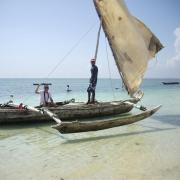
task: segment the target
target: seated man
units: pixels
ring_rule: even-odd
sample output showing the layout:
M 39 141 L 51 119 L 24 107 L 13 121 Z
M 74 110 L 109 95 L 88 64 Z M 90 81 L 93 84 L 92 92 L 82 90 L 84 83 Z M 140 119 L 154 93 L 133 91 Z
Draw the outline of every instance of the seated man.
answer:
M 38 85 L 35 91 L 36 94 L 40 94 L 40 106 L 46 107 L 49 106 L 55 106 L 55 104 L 53 100 L 50 92 L 49 91 L 49 86 L 48 85 L 44 85 L 44 90 L 39 90 L 40 85 Z

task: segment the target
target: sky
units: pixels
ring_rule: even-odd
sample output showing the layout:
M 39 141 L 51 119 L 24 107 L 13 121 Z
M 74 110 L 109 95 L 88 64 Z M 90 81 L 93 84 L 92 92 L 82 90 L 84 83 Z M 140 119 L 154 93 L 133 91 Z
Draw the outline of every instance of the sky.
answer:
M 0 0 L 0 78 L 44 78 L 48 77 L 53 78 L 86 78 L 90 76 L 90 60 L 94 55 L 96 43 L 97 33 L 99 26 L 99 20 L 93 4 L 93 0 Z M 147 78 L 180 78 L 180 0 L 125 0 L 131 14 L 137 17 L 145 23 L 156 35 L 161 41 L 165 47 L 157 56 L 156 58 L 150 62 L 145 76 Z M 104 34 L 101 32 L 100 46 L 97 63 L 99 70 L 99 78 L 108 78 L 111 72 L 112 78 L 120 78 L 110 49 L 108 50 L 110 69 L 109 71 L 106 49 L 106 42 Z M 55 68 L 58 63 L 60 65 Z M 73 51 L 69 53 L 72 49 Z

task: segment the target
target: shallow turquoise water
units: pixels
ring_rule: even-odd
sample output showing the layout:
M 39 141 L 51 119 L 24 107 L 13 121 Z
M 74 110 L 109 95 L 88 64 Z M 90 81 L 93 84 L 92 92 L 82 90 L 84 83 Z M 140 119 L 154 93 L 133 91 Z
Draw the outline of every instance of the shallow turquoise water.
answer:
M 52 94 L 55 101 L 61 101 L 69 99 L 74 98 L 78 101 L 82 101 L 87 102 L 87 94 L 86 90 L 88 86 L 88 79 L 51 79 L 47 80 L 41 79 L 0 79 L 1 88 L 0 89 L 0 103 L 7 102 L 10 98 L 11 93 L 14 97 L 13 100 L 18 103 L 22 103 L 32 105 L 34 106 L 39 104 L 39 96 L 34 94 L 34 90 L 35 88 L 32 84 L 35 82 L 49 82 L 53 84 L 50 88 Z M 161 104 L 164 107 L 161 109 L 161 113 L 169 114 L 174 113 L 179 113 L 180 109 L 179 110 L 180 104 L 180 85 L 166 86 L 162 85 L 162 81 L 180 81 L 175 79 L 174 80 L 158 79 L 149 79 L 144 81 L 141 87 L 145 94 L 143 98 L 141 103 L 146 106 L 149 107 Z M 120 100 L 129 98 L 125 90 L 122 89 L 122 85 L 120 80 L 116 79 L 111 81 L 108 79 L 100 79 L 98 82 L 96 94 L 96 99 L 99 101 L 105 101 Z M 73 92 L 67 93 L 66 90 L 66 85 L 69 84 Z
M 170 86 L 165 86 L 160 83 L 168 80 L 145 80 L 142 86 L 145 95 L 141 103 L 146 106 L 151 107 L 161 104 L 164 105 L 159 112 L 152 117 L 138 123 L 127 126 L 96 132 L 92 132 L 76 134 L 62 135 L 50 127 L 54 122 L 43 124 L 15 125 L 0 126 L 0 179 L 11 180 L 25 180 L 33 179 L 37 180 L 46 179 L 59 180 L 60 178 L 69 179 L 111 179 L 115 180 L 124 179 L 133 179 L 137 180 L 146 179 L 161 180 L 180 179 L 180 107 L 180 85 Z M 35 82 L 45 82 L 45 80 L 31 79 L 1 79 L 0 96 L 0 104 L 9 100 L 9 95 L 13 93 L 15 102 L 24 102 L 31 105 L 37 105 L 39 102 L 39 97 L 34 94 L 34 87 L 31 85 Z M 47 82 L 53 83 L 51 90 L 55 100 L 59 101 L 74 98 L 78 101 L 87 101 L 87 96 L 86 89 L 88 85 L 88 79 L 51 79 Z M 97 92 L 97 100 L 104 101 L 125 99 L 129 97 L 121 88 L 121 84 L 119 80 L 112 80 L 113 88 L 111 88 L 110 81 L 106 79 L 102 79 L 98 81 Z M 72 93 L 66 93 L 66 87 L 67 84 L 71 85 Z M 114 90 L 118 87 L 120 89 Z
M 41 79 L 0 79 L 0 85 L 1 83 L 0 92 L 0 103 L 8 101 L 10 95 L 14 95 L 14 101 L 19 102 L 23 102 L 32 105 L 36 105 L 39 103 L 39 99 L 38 95 L 35 95 L 34 92 L 35 87 L 32 84 L 35 82 L 49 82 L 54 85 L 49 88 L 52 93 L 55 101 L 59 101 L 74 98 L 78 101 L 87 101 L 87 94 L 86 90 L 88 86 L 88 79 L 51 79 L 47 80 Z M 145 95 L 143 99 L 144 103 L 149 105 L 160 104 L 167 105 L 170 103 L 174 103 L 174 109 L 180 104 L 180 85 L 166 86 L 162 85 L 161 81 L 180 81 L 180 80 L 148 79 L 143 82 L 141 89 L 144 91 Z M 128 98 L 126 91 L 122 89 L 121 81 L 118 79 L 112 81 L 112 87 L 111 85 L 111 81 L 107 79 L 100 79 L 97 86 L 96 97 L 98 101 L 105 101 L 125 99 Z M 66 90 L 66 85 L 69 84 L 73 92 L 67 93 Z M 119 88 L 118 90 L 115 88 Z

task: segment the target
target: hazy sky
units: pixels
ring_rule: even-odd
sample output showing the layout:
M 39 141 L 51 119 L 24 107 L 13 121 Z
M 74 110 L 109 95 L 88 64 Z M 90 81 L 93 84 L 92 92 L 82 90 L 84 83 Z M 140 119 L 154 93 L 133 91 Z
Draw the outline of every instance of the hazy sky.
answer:
M 93 57 L 94 53 L 97 33 L 99 22 L 92 0 L 0 0 L 0 78 L 9 77 L 18 77 L 22 78 L 31 77 L 39 77 L 44 78 L 75 44 L 80 39 L 82 35 L 90 29 L 90 27 L 94 27 L 72 53 L 56 70 L 50 77 L 55 77 L 59 78 L 68 77 L 80 77 L 82 78 L 89 77 L 90 73 L 89 71 L 90 67 L 89 60 Z M 158 78 L 171 77 L 180 78 L 180 0 L 126 0 L 127 5 L 131 13 L 140 19 L 157 35 L 166 48 L 160 52 L 157 57 L 157 61 L 152 61 L 149 65 L 146 77 L 152 78 Z M 102 33 L 98 58 L 99 73 L 99 77 L 109 77 L 108 64 L 106 54 L 105 38 L 103 33 Z M 114 61 L 109 50 L 111 72 L 114 78 L 119 78 Z

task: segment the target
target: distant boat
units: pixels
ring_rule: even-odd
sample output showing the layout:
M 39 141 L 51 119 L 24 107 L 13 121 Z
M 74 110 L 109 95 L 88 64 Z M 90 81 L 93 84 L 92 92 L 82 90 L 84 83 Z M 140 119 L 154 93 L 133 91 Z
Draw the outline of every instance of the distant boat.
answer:
M 180 82 L 161 82 L 165 85 L 176 85 L 180 84 Z

